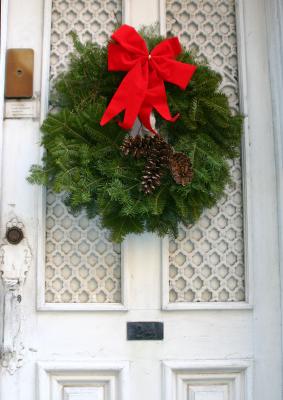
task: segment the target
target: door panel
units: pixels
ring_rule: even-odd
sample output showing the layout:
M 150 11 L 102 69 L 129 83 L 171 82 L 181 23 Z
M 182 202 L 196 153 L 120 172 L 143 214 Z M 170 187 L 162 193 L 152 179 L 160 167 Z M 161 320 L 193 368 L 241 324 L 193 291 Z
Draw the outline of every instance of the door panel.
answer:
M 241 302 L 245 300 L 245 277 L 243 231 L 243 207 L 241 161 L 237 159 L 231 166 L 232 185 L 226 188 L 225 196 L 211 209 L 204 212 L 199 222 L 191 227 L 180 227 L 178 240 L 170 239 L 169 244 L 169 303 L 214 302 Z M 239 98 L 236 25 L 236 18 L 235 1 L 212 2 L 208 1 L 166 0 L 167 34 L 179 36 L 183 45 L 197 55 L 197 60 L 206 61 L 223 76 L 222 90 L 228 96 L 232 110 L 239 110 Z
M 49 191 L 47 197 L 46 246 L 45 285 L 45 303 L 122 303 L 121 286 L 121 246 L 110 241 L 108 232 L 100 227 L 98 218 L 90 221 L 84 213 L 74 217 L 69 213 L 60 196 L 56 195 Z M 39 286 L 45 283 L 39 282 Z
M 233 183 L 217 206 L 205 212 L 199 222 L 193 227 L 180 227 L 178 240 L 163 240 L 164 302 L 163 306 L 172 309 L 182 303 L 182 309 L 193 306 L 194 302 L 211 303 L 243 302 L 246 298 L 243 235 L 242 185 L 241 161 L 237 159 L 231 167 Z M 46 243 L 46 256 L 45 273 L 45 294 L 42 289 L 43 281 L 39 280 L 40 308 L 60 309 L 60 303 L 123 303 L 121 296 L 121 247 L 110 242 L 107 232 L 101 230 L 97 219 L 90 221 L 83 214 L 74 217 L 69 214 L 60 196 L 47 192 Z M 207 59 L 211 65 L 224 76 L 223 91 L 229 96 L 231 106 L 234 110 L 238 110 L 237 51 L 235 5 L 232 1 L 218 3 L 213 6 L 206 2 L 168 1 L 166 5 L 167 33 L 179 35 L 182 43 L 196 53 L 200 60 Z M 122 2 L 84 2 L 84 6 L 77 2 L 65 2 L 53 0 L 52 6 L 51 49 L 50 59 L 51 69 L 51 82 L 68 65 L 68 56 L 72 49 L 69 33 L 72 29 L 76 29 L 82 41 L 93 40 L 103 45 L 115 27 L 114 20 L 121 20 Z
M 38 374 L 39 380 L 38 393 L 41 400 L 47 400 L 51 399 L 62 400 L 114 400 L 118 398 L 123 398 L 128 399 L 127 387 L 128 375 L 128 367 L 127 363 L 107 363 L 103 362 L 99 363 L 96 362 L 58 363 L 45 362 L 38 365 Z
M 175 361 L 165 362 L 163 366 L 164 372 L 164 379 L 166 390 L 164 393 L 164 399 L 167 400 L 171 399 L 182 400 L 188 399 L 192 400 L 227 400 L 232 399 L 239 400 L 245 398 L 252 398 L 248 388 L 251 387 L 250 382 L 252 375 L 252 363 L 245 361 L 219 361 L 215 360 L 212 362 L 185 362 Z
M 98 217 L 90 221 L 83 212 L 76 216 L 70 215 L 63 201 L 63 195 L 57 195 L 48 190 L 46 201 L 46 260 L 42 266 L 42 278 L 39 282 L 40 301 L 39 308 L 58 309 L 63 302 L 69 304 L 76 303 L 81 304 L 90 303 L 86 308 L 101 308 L 106 309 L 108 303 L 114 303 L 112 307 L 121 308 L 121 303 L 125 304 L 121 291 L 122 282 L 121 273 L 122 266 L 121 251 L 121 246 L 110 241 L 108 232 L 100 227 Z M 117 23 L 121 23 L 122 13 L 122 0 L 108 1 L 70 1 L 52 0 L 50 70 L 51 87 L 58 74 L 67 68 L 70 54 L 73 48 L 70 32 L 75 31 L 83 42 L 91 40 L 103 45 L 107 42 Z M 82 309 L 83 305 L 74 307 Z M 43 285 L 45 285 L 45 293 L 43 293 Z M 54 107 L 51 100 L 50 108 Z M 70 307 L 61 306 L 65 309 Z

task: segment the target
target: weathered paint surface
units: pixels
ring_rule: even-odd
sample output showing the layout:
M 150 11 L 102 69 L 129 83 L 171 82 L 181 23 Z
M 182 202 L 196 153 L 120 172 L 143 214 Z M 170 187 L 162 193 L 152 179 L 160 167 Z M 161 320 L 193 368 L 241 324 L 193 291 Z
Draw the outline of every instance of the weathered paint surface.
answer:
M 22 317 L 21 338 L 25 351 L 23 366 L 13 373 L 6 368 L 1 369 L 0 395 L 2 400 L 64 400 L 114 399 L 159 400 L 167 399 L 183 400 L 189 396 L 198 400 L 240 399 L 251 400 L 281 400 L 280 308 L 277 234 L 276 188 L 271 106 L 266 44 L 264 5 L 262 0 L 251 0 L 247 2 L 238 2 L 238 28 L 243 109 L 247 113 L 245 153 L 247 168 L 245 172 L 248 197 L 247 222 L 251 233 L 249 239 L 249 267 L 255 272 L 249 283 L 253 288 L 254 309 L 241 309 L 215 310 L 211 309 L 162 311 L 162 295 L 161 274 L 162 256 L 160 239 L 150 234 L 129 237 L 126 248 L 128 297 L 127 302 L 128 311 L 36 311 L 36 274 L 39 258 L 43 256 L 43 248 L 37 248 L 38 238 L 44 231 L 44 223 L 39 218 L 42 203 L 39 189 L 28 184 L 25 179 L 31 164 L 39 161 L 40 119 L 5 119 L 1 132 L 3 145 L 2 160 L 1 237 L 5 236 L 6 225 L 13 215 L 23 223 L 33 257 L 22 288 L 22 300 L 19 304 Z M 23 6 L 21 0 L 10 0 L 7 30 L 7 47 L 32 47 L 35 51 L 35 93 L 41 96 L 41 116 L 45 114 L 48 88 L 48 70 L 46 66 L 51 4 L 49 0 L 31 0 Z M 124 1 L 124 21 L 134 24 L 149 23 L 160 19 L 163 29 L 165 11 L 163 1 Z M 155 342 L 126 341 L 126 321 L 164 321 L 164 340 Z

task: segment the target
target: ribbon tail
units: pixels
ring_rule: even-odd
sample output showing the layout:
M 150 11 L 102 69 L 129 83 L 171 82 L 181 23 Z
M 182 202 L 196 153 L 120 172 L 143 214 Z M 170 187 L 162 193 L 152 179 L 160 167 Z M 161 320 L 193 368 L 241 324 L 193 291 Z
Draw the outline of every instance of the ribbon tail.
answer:
M 147 104 L 143 103 L 139 113 L 139 118 L 143 126 L 148 130 L 154 134 L 157 134 L 157 132 L 152 128 L 150 120 L 151 112 L 153 111 L 153 107 L 149 104 Z
M 154 101 L 153 106 L 156 111 L 166 120 L 170 122 L 174 122 L 178 119 L 180 114 L 178 113 L 174 116 L 172 116 L 168 105 L 165 87 L 164 83 L 161 79 L 160 81 L 159 90 L 160 94 L 159 98 Z
M 172 116 L 168 106 L 166 92 L 164 83 L 162 79 L 157 75 L 155 71 L 151 71 L 149 80 L 150 86 L 148 89 L 145 100 L 142 107 L 144 109 L 143 114 L 143 118 L 148 124 L 150 113 L 153 108 L 166 120 L 172 122 L 176 121 L 179 116 L 179 114 Z M 150 106 L 150 112 L 146 111 Z
M 167 102 L 165 88 L 163 84 L 163 93 L 162 95 L 160 91 L 160 96 L 158 100 L 158 102 L 153 102 L 151 103 L 148 95 L 142 105 L 138 116 L 141 122 L 146 129 L 155 134 L 157 134 L 157 133 L 153 128 L 151 124 L 150 118 L 152 113 L 154 109 L 166 120 L 170 122 L 174 122 L 178 119 L 180 114 L 179 113 L 174 116 L 171 115 Z
M 109 121 L 125 109 L 125 105 L 120 103 L 119 98 L 119 94 L 120 93 L 116 92 L 117 96 L 113 96 L 101 119 L 100 124 L 102 126 L 106 125 Z
M 140 108 L 145 96 L 148 79 L 148 70 L 139 63 L 137 63 L 134 68 L 130 70 L 121 83 L 111 100 L 102 117 L 100 124 L 102 127 L 106 124 L 114 117 L 124 110 L 125 110 L 123 121 L 118 123 L 122 128 L 129 131 L 132 127 L 138 115 Z

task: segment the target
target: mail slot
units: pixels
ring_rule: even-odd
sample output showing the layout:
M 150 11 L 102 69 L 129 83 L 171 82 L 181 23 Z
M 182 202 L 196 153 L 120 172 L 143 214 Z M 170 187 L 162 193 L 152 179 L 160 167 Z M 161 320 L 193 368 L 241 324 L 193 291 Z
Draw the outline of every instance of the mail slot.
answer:
M 162 322 L 128 322 L 127 325 L 127 340 L 163 340 L 164 336 L 164 327 Z

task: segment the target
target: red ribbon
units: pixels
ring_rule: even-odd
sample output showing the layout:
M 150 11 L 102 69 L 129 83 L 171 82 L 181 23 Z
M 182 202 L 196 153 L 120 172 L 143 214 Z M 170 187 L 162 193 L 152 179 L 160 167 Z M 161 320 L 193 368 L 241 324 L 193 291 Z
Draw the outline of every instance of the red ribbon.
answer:
M 155 133 L 150 123 L 150 114 L 154 108 L 165 120 L 174 122 L 180 115 L 172 117 L 168 106 L 165 88 L 164 81 L 170 82 L 178 86 L 183 90 L 187 87 L 196 69 L 196 66 L 176 61 L 175 59 L 182 51 L 180 43 L 177 37 L 166 39 L 160 43 L 149 53 L 146 44 L 144 40 L 133 27 L 127 25 L 123 25 L 112 34 L 113 41 L 108 45 L 108 71 L 129 71 L 122 81 L 105 111 L 100 123 L 103 126 L 119 113 L 125 110 L 124 119 L 118 123 L 123 128 L 127 130 L 131 129 L 137 117 L 146 128 Z

